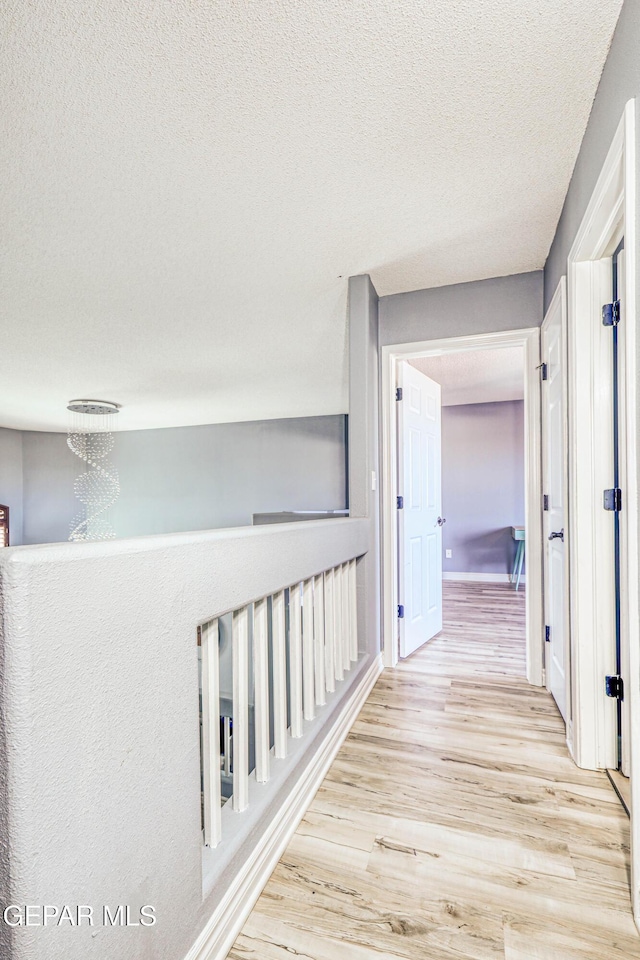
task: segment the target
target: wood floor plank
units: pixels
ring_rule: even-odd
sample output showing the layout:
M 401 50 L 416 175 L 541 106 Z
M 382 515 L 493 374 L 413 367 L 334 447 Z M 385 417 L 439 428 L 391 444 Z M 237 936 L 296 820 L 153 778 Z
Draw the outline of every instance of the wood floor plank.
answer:
M 629 888 L 629 822 L 605 774 L 578 769 L 567 752 L 563 720 L 547 692 L 530 686 L 525 680 L 524 593 L 500 584 L 445 583 L 444 631 L 393 670 L 384 671 L 229 955 L 229 960 L 400 960 L 611 960 L 640 957 L 640 942 L 631 915 Z

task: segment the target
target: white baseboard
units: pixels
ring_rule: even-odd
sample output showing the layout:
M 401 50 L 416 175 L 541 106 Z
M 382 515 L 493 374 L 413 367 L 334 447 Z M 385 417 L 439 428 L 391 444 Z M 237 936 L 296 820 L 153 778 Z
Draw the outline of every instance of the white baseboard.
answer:
M 352 696 L 344 706 L 329 735 L 261 838 L 250 858 L 246 861 L 184 960 L 224 960 L 307 809 L 383 668 L 381 655 L 378 655 L 366 672 Z
M 512 583 L 511 575 L 506 573 L 478 573 L 456 572 L 444 572 L 441 577 L 445 581 L 461 581 L 487 583 Z M 522 575 L 520 579 L 521 584 L 526 584 L 526 575 Z

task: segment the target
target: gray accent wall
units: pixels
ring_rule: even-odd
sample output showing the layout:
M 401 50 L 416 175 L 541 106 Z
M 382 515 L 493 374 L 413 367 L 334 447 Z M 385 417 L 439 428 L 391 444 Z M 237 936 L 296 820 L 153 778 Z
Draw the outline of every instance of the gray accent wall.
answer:
M 543 271 L 525 273 L 403 293 L 380 298 L 379 305 L 380 346 L 535 327 L 541 325 L 543 314 Z
M 287 510 L 340 509 L 346 507 L 345 416 L 333 416 L 223 424 L 118 433 L 112 460 L 120 475 L 121 495 L 111 514 L 118 537 L 127 537 L 252 524 L 252 513 Z M 68 538 L 70 521 L 79 507 L 73 493 L 73 481 L 81 471 L 80 461 L 68 450 L 65 434 L 25 432 L 23 436 L 24 476 L 24 543 L 60 542 Z
M 18 545 L 22 543 L 23 529 L 23 458 L 22 435 L 19 431 L 4 428 L 0 428 L 0 503 L 9 507 L 10 531 L 10 539 L 11 545 Z
M 510 573 L 515 555 L 515 545 L 511 533 L 511 526 L 524 525 L 524 401 L 511 401 L 442 407 L 442 494 L 443 512 L 446 522 L 443 528 L 443 572 L 476 573 Z M 445 559 L 445 549 L 452 549 L 452 559 Z
M 359 568 L 359 589 L 365 595 L 366 633 L 379 641 L 381 612 L 380 529 L 380 475 L 379 350 L 384 345 L 535 327 L 541 326 L 543 312 L 543 272 L 535 271 L 527 273 L 405 293 L 379 298 L 369 276 L 361 275 L 349 278 L 350 405 L 348 451 L 350 503 L 351 516 L 369 518 L 371 526 L 371 549 Z M 374 477 L 376 490 L 371 489 Z
M 566 273 L 568 255 L 587 207 L 627 101 L 640 96 L 640 2 L 627 0 L 623 6 L 597 92 L 556 232 L 544 270 L 544 297 L 546 310 L 562 276 Z M 640 159 L 640 121 L 638 102 L 636 98 L 636 157 Z M 640 205 L 640 193 L 636 201 Z
M 365 601 L 358 603 L 359 619 L 358 634 L 379 650 L 381 646 L 380 506 L 379 399 L 378 296 L 369 276 L 360 275 L 349 278 L 349 397 L 348 464 L 350 517 L 365 518 L 369 521 L 369 551 L 358 564 L 358 596 Z

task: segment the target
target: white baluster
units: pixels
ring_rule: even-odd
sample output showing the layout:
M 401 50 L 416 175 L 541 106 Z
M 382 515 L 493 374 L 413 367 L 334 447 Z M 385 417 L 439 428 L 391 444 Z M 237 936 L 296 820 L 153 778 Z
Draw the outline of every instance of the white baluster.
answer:
M 341 650 L 343 669 L 345 673 L 349 671 L 350 667 L 349 649 L 350 643 L 349 630 L 350 626 L 348 608 L 348 587 L 347 564 L 340 565 L 340 572 L 342 596 L 341 611 Z
M 301 585 L 297 583 L 289 589 L 289 624 L 290 628 L 289 641 L 290 689 L 291 736 L 296 739 L 303 735 L 303 661 L 302 638 L 301 609 Z
M 223 772 L 226 777 L 231 777 L 231 746 L 232 742 L 231 729 L 231 717 L 225 715 L 223 718 L 223 734 L 224 738 L 223 743 Z
M 205 844 L 210 847 L 216 847 L 221 838 L 221 791 L 220 768 L 220 732 L 219 717 L 220 713 L 219 692 L 219 633 L 218 620 L 214 619 L 201 627 L 202 675 L 203 769 L 204 809 L 204 824 Z
M 334 577 L 333 570 L 331 569 L 324 572 L 325 627 L 325 672 L 326 688 L 328 692 L 335 692 L 335 682 L 334 651 Z
M 276 758 L 285 758 L 287 753 L 287 694 L 285 620 L 285 596 L 283 590 L 273 595 L 272 602 L 272 632 L 273 690 L 274 740 L 274 752 Z
M 253 645 L 255 700 L 254 708 L 255 728 L 255 769 L 257 782 L 265 782 L 269 780 L 270 772 L 269 689 L 268 619 L 267 599 L 263 598 L 254 603 L 254 640 Z
M 358 660 L 358 639 L 357 616 L 357 593 L 356 570 L 356 559 L 349 560 L 349 599 L 350 621 L 350 659 L 353 663 Z
M 315 712 L 314 650 L 313 631 L 313 590 L 312 579 L 304 580 L 303 589 L 303 687 L 304 720 L 314 720 Z
M 334 655 L 335 678 L 338 682 L 344 679 L 343 635 L 343 606 L 342 597 L 343 593 L 342 586 L 342 567 L 337 565 L 334 569 Z
M 324 579 L 322 575 L 314 576 L 313 586 L 314 610 L 314 655 L 315 677 L 315 697 L 317 705 L 324 705 L 326 701 L 325 678 L 325 653 L 324 649 L 325 635 L 324 594 Z
M 233 705 L 233 728 L 232 741 L 233 763 L 233 809 L 239 813 L 248 807 L 248 756 L 249 738 L 248 691 L 249 665 L 248 652 L 248 608 L 244 607 L 233 612 L 232 637 Z

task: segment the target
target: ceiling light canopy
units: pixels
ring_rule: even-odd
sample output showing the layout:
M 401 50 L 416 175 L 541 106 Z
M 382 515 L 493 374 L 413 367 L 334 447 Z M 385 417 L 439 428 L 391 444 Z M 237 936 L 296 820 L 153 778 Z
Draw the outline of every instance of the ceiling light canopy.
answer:
M 120 408 L 118 404 L 106 401 L 94 400 L 85 400 L 77 399 L 69 402 L 67 408 L 70 412 L 96 416 L 103 416 L 117 414 Z

